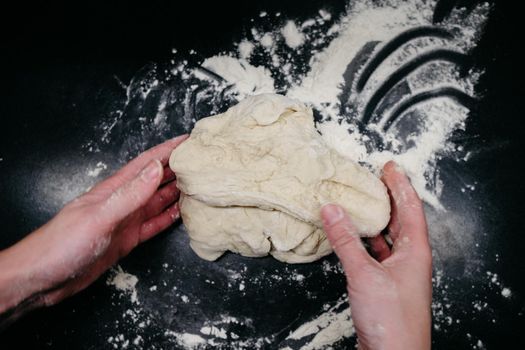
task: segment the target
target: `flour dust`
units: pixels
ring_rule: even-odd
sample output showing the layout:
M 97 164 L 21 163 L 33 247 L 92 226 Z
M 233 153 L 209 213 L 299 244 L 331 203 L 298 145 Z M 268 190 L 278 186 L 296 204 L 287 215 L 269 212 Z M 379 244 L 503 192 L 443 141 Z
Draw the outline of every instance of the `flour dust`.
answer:
M 86 150 L 95 153 L 114 143 L 125 132 L 125 141 L 120 141 L 119 159 L 126 160 L 146 148 L 174 135 L 190 131 L 198 119 L 221 112 L 249 95 L 264 93 L 280 93 L 307 103 L 314 109 L 317 128 L 328 144 L 344 156 L 360 163 L 378 174 L 386 161 L 393 159 L 404 168 L 422 199 L 426 202 L 435 259 L 433 316 L 435 331 L 446 332 L 461 321 L 451 316 L 456 295 L 447 287 L 458 281 L 447 276 L 447 261 L 464 261 L 465 276 L 476 276 L 483 272 L 483 223 L 476 221 L 476 203 L 462 208 L 461 217 L 451 212 L 442 199 L 445 184 L 439 165 L 445 161 L 465 166 L 472 153 L 452 140 L 466 130 L 471 108 L 478 98 L 476 85 L 483 71 L 469 64 L 469 55 L 478 43 L 491 9 L 490 4 L 482 3 L 470 9 L 455 8 L 439 23 L 432 22 L 436 1 L 415 0 L 349 1 L 345 14 L 337 14 L 321 8 L 314 17 L 300 19 L 286 18 L 285 14 L 263 12 L 251 22 L 255 24 L 243 39 L 231 45 L 231 49 L 210 57 L 199 57 L 195 51 L 183 56 L 174 49 L 171 62 L 146 65 L 124 88 L 126 97 L 119 107 L 97 127 L 101 137 L 86 144 Z M 288 343 L 302 338 L 303 345 L 285 343 L 284 348 L 318 349 L 329 346 L 353 335 L 350 311 L 340 299 L 319 312 L 317 318 L 289 331 Z M 272 335 L 255 339 L 236 339 L 242 335 L 229 333 L 228 323 L 211 319 L 198 330 L 184 332 L 166 329 L 166 333 L 175 343 L 190 349 L 205 348 L 226 340 L 235 348 L 261 348 L 275 340 Z M 473 294 L 472 305 L 462 309 L 463 314 L 492 312 L 482 292 Z M 487 279 L 477 280 L 481 286 L 504 298 L 512 298 L 512 289 Z M 232 274 L 227 283 L 243 294 L 250 282 L 246 276 Z M 478 187 L 475 179 L 466 179 L 460 189 L 465 198 Z M 342 276 L 340 266 L 323 263 L 320 267 L 325 273 Z M 86 175 L 94 177 L 107 168 L 101 162 Z M 474 349 L 484 342 L 469 332 L 469 339 Z M 263 23 L 274 23 L 272 31 L 264 30 Z M 126 287 L 120 292 L 133 296 Z M 280 278 L 302 278 L 297 275 Z M 180 302 L 189 301 L 181 295 Z

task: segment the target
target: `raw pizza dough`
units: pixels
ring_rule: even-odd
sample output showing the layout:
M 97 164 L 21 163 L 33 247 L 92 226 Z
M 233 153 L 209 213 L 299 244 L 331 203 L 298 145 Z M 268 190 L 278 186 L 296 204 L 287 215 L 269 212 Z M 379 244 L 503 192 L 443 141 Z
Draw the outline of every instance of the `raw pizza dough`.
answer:
M 208 260 L 215 260 L 228 250 L 247 256 L 263 256 L 270 254 L 279 260 L 292 263 L 310 262 L 330 253 L 331 248 L 322 229 L 320 207 L 327 203 L 338 203 L 345 208 L 362 236 L 374 236 L 387 225 L 390 215 L 389 198 L 384 184 L 366 169 L 343 157 L 327 146 L 315 128 L 311 110 L 298 101 L 274 94 L 265 94 L 247 98 L 223 114 L 203 119 L 197 122 L 189 138 L 172 152 L 169 165 L 177 175 L 178 186 L 183 194 L 180 203 L 181 214 L 190 236 L 192 249 L 201 257 Z

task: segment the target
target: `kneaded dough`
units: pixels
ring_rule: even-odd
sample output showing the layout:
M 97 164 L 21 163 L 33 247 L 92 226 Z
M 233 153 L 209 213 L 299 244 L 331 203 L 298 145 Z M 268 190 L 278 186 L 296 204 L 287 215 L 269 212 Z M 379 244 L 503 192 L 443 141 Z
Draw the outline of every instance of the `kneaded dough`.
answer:
M 214 260 L 221 256 L 226 250 L 250 257 L 262 257 L 271 254 L 279 260 L 291 263 L 302 263 L 314 261 L 332 252 L 323 230 L 304 222 L 296 219 L 289 215 L 279 211 L 264 210 L 253 207 L 234 206 L 230 207 L 217 207 L 211 206 L 183 194 L 179 203 L 181 207 L 181 215 L 191 238 L 190 245 L 197 254 L 206 260 Z
M 343 157 L 327 146 L 315 128 L 311 109 L 296 101 L 273 93 L 249 97 L 222 114 L 202 119 L 197 122 L 189 138 L 172 152 L 169 165 L 177 175 L 177 185 L 183 194 L 180 204 L 182 218 L 189 232 L 192 247 L 199 256 L 208 260 L 215 260 L 228 250 L 247 256 L 263 256 L 269 254 L 282 261 L 293 263 L 310 262 L 330 253 L 331 248 L 322 229 L 320 206 L 329 203 L 337 203 L 345 208 L 362 236 L 375 236 L 387 225 L 390 215 L 389 198 L 384 184 L 366 169 Z

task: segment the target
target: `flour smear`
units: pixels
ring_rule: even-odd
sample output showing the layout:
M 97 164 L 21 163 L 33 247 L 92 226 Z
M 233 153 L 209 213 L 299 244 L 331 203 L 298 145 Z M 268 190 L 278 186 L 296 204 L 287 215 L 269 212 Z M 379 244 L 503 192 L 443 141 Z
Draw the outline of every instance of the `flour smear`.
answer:
M 126 87 L 126 99 L 111 116 L 99 126 L 101 137 L 85 146 L 91 152 L 99 152 L 121 129 L 132 129 L 121 148 L 121 159 L 127 159 L 156 142 L 172 136 L 173 130 L 189 132 L 198 119 L 220 112 L 248 96 L 261 93 L 279 93 L 306 103 L 314 109 L 317 128 L 327 143 L 344 156 L 366 166 L 378 175 L 386 161 L 393 159 L 405 169 L 418 193 L 430 209 L 447 219 L 438 219 L 444 228 L 432 233 L 435 242 L 456 229 L 457 214 L 451 215 L 440 199 L 444 185 L 437 164 L 442 158 L 461 162 L 470 157 L 452 141 L 452 136 L 465 130 L 469 112 L 469 102 L 476 101 L 476 85 L 483 72 L 469 67 L 468 56 L 480 38 L 490 11 L 490 4 L 482 3 L 470 9 L 453 9 L 439 24 L 432 21 L 436 2 L 420 0 L 391 0 L 379 1 L 359 0 L 350 1 L 344 14 L 339 15 L 322 8 L 314 17 L 303 19 L 286 18 L 286 14 L 263 12 L 253 20 L 253 28 L 229 50 L 201 60 L 197 64 L 179 58 L 176 48 L 170 64 L 146 66 Z M 343 298 L 320 310 L 317 317 L 290 330 L 282 349 L 321 349 L 329 347 L 354 334 L 350 310 Z M 274 335 L 255 339 L 241 339 L 227 330 L 233 319 L 226 314 L 224 319 L 207 321 L 199 329 L 186 332 L 165 331 L 165 336 L 184 348 L 191 349 L 209 348 L 227 342 L 234 349 L 263 348 L 275 340 Z M 433 309 L 435 331 L 441 331 L 460 322 L 448 315 L 453 303 L 448 286 L 451 282 L 438 265 L 433 282 L 435 293 Z M 463 238 L 457 238 L 460 248 L 446 249 L 446 256 L 476 250 L 475 236 L 477 227 L 473 224 L 460 227 L 465 232 Z M 124 274 L 112 280 L 112 284 L 134 300 L 138 300 L 131 284 L 138 282 Z M 227 284 L 242 294 L 250 279 L 236 272 Z M 483 280 L 504 298 L 512 298 L 512 290 L 490 280 Z M 472 312 L 478 313 L 490 309 L 482 298 L 472 303 Z M 340 266 L 323 265 L 324 272 L 335 275 L 342 275 Z M 96 176 L 106 169 L 101 163 L 87 175 Z M 261 30 L 263 21 L 277 23 L 271 31 Z M 474 349 L 483 341 L 469 335 Z M 475 184 L 465 184 L 463 191 L 476 189 Z M 135 120 L 128 118 L 138 111 L 141 116 Z M 110 342 L 115 346 L 115 339 L 122 343 L 118 335 Z M 287 276 L 299 280 L 305 276 Z M 180 295 L 181 301 L 188 302 L 184 295 Z

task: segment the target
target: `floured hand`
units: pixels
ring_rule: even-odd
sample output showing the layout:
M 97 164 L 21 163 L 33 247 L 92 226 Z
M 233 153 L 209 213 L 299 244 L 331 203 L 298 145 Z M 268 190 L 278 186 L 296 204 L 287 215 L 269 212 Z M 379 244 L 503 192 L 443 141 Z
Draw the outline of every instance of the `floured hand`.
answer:
M 432 268 L 432 259 L 423 207 L 422 203 L 411 185 L 409 180 L 394 162 L 390 162 L 385 165 L 382 179 L 388 188 L 391 196 L 392 214 L 388 229 L 394 245 L 391 250 L 382 235 L 374 237 L 370 242 L 372 253 L 376 259 L 369 255 L 362 243 L 354 226 L 342 208 L 332 204 L 324 206 L 321 212 L 326 233 L 341 262 L 347 277 L 349 300 L 360 349 L 430 349 L 431 309 L 432 287 L 431 282 Z
M 178 200 L 179 192 L 176 186 L 175 175 L 167 165 L 170 152 L 188 137 L 181 136 L 157 146 L 143 153 L 111 177 L 100 183 L 85 194 L 66 205 L 53 219 L 18 243 L 0 253 L 0 326 L 14 319 L 27 310 L 44 305 L 52 305 L 67 297 L 84 289 L 121 258 L 125 256 L 135 247 L 170 226 L 179 216 Z

